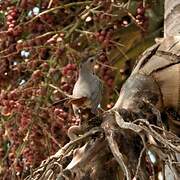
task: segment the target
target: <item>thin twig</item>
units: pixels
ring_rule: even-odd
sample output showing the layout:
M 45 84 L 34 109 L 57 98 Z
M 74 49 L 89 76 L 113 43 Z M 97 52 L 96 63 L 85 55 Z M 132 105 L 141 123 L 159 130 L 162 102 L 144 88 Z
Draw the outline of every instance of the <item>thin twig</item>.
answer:
M 180 154 L 180 147 L 176 146 L 168 141 L 168 140 L 164 138 L 157 132 L 153 129 L 148 121 L 144 119 L 138 119 L 140 122 L 146 125 L 146 127 L 141 125 L 139 125 L 139 129 L 140 128 L 146 132 L 148 133 L 154 138 L 158 141 L 166 146 L 167 146 L 171 147 L 169 148 L 176 152 L 179 152 Z
M 75 98 L 73 96 L 65 92 L 59 88 L 53 85 L 54 84 L 49 84 L 49 86 L 53 88 L 54 89 L 55 89 L 61 93 L 63 95 L 69 98 Z
M 50 9 L 53 2 L 53 0 L 50 0 L 50 1 L 47 8 L 49 9 L 49 7 Z
M 127 60 L 129 60 L 129 58 L 126 54 L 126 52 L 125 54 L 121 48 L 120 49 L 119 43 L 117 44 L 118 43 L 114 43 L 114 44 L 116 47 L 121 53 L 125 58 Z
M 55 7 L 42 12 L 37 15 L 30 20 L 23 24 L 25 25 L 37 19 L 43 15 L 49 13 L 60 9 L 64 9 L 74 6 L 83 5 L 87 5 L 91 3 L 91 1 L 87 1 L 83 2 L 74 2 L 67 4 Z
M 104 67 L 107 67 L 114 70 L 117 70 L 119 68 L 105 64 L 97 60 L 96 62 Z

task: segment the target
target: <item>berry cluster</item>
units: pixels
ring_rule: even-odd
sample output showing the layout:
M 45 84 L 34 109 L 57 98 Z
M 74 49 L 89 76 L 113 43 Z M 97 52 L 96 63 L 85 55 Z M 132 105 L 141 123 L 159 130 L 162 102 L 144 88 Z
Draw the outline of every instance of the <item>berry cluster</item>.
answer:
M 68 128 L 73 125 L 78 125 L 80 120 L 81 119 L 79 119 L 74 116 L 73 116 L 67 112 L 68 110 L 69 109 L 62 107 L 64 106 L 58 105 L 61 107 L 57 107 L 53 108 L 53 112 L 52 117 L 54 120 L 52 124 L 53 124 L 52 127 L 56 127 L 58 126 L 59 131 L 60 129 L 62 130 L 63 128 L 64 132 L 64 135 L 68 134 L 67 133 Z M 57 134 L 52 132 L 54 136 L 55 138 Z
M 101 6 L 101 11 L 97 11 L 97 12 L 93 14 L 93 20 L 97 23 L 109 23 L 112 19 L 112 1 L 110 0 L 93 0 L 93 4 L 95 7 L 100 6 Z
M 107 56 L 105 54 L 101 54 L 99 57 L 99 61 L 104 65 L 101 65 L 100 70 L 100 74 L 101 78 L 105 81 L 107 86 L 110 88 L 112 88 L 114 84 L 114 79 L 115 75 L 114 71 L 110 68 L 110 62 L 108 60 Z
M 77 77 L 77 68 L 75 64 L 67 64 L 64 68 L 63 66 L 62 73 L 61 84 L 60 86 L 62 90 L 66 92 L 71 93 Z
M 109 15 L 107 14 L 109 13 L 104 13 L 102 12 L 100 13 L 96 13 L 98 14 L 94 15 L 93 20 L 96 22 L 101 22 L 99 21 L 108 22 L 113 18 Z
M 100 30 L 100 31 L 95 33 L 96 40 L 100 43 L 103 48 L 106 48 L 110 46 L 111 45 L 111 41 L 113 33 L 113 29 L 109 29 L 107 30 Z
M 14 33 L 14 28 L 16 24 L 16 22 L 18 15 L 18 11 L 15 6 L 12 6 L 9 8 L 8 9 L 6 17 L 7 21 L 6 22 L 8 30 L 7 30 L 9 35 L 13 35 L 11 34 L 15 33 L 16 36 L 16 33 L 17 33 L 19 32 L 15 32 Z M 20 29 L 17 30 L 20 31 Z
M 19 98 L 21 94 L 15 90 L 13 90 L 8 93 L 4 91 L 1 91 L 0 97 L 1 101 L 1 105 L 2 109 L 1 114 L 2 117 L 10 117 L 14 114 L 17 114 L 14 118 L 15 121 L 9 121 L 2 126 L 7 130 L 3 133 L 3 135 L 4 141 L 8 141 L 9 147 L 9 153 L 7 158 L 10 164 L 12 163 L 13 165 L 13 162 L 17 173 L 23 169 L 22 162 L 18 163 L 19 161 L 16 157 L 16 151 L 19 146 L 23 143 L 23 136 L 22 132 L 27 132 L 27 128 L 31 121 L 31 113 L 29 109 L 25 106 L 24 102 L 19 99 Z
M 7 159 L 9 163 L 15 165 L 9 168 L 12 172 L 14 167 L 17 175 L 23 173 L 31 167 L 35 167 L 44 159 L 49 155 L 55 153 L 59 147 L 60 144 L 64 144 L 68 140 L 67 135 L 67 129 L 73 124 L 77 123 L 74 117 L 67 113 L 68 109 L 54 107 L 50 108 L 44 108 L 38 110 L 38 123 L 34 121 L 33 114 L 37 113 L 33 110 L 36 103 L 36 98 L 43 97 L 47 96 L 47 90 L 44 86 L 39 88 L 28 88 L 21 91 L 13 90 L 9 92 L 1 91 L 0 97 L 1 107 L 2 108 L 1 115 L 3 117 L 14 117 L 12 121 L 8 121 L 5 125 L 1 127 L 0 132 L 0 138 L 3 140 L 0 142 L 8 141 L 10 145 L 9 153 Z M 23 143 L 27 143 L 25 147 L 21 151 L 18 159 L 16 155 L 16 150 L 21 147 Z M 3 156 L 5 151 L 1 147 L 0 148 L 0 155 Z M 25 100 L 31 99 L 31 103 L 26 104 Z M 43 150 L 48 148 L 50 146 L 51 146 L 48 153 Z M 44 135 L 45 133 L 48 138 L 48 145 L 46 142 L 47 140 Z M 4 128 L 8 130 L 4 132 Z M 34 71 L 38 73 L 39 75 L 39 71 Z M 8 169 L 4 170 L 7 171 Z
M 63 122 L 65 118 L 66 119 L 68 116 L 69 115 L 65 112 L 64 112 L 62 108 L 56 108 L 54 109 L 54 113 L 55 117 L 54 115 L 55 119 L 58 119 Z
M 148 24 L 147 25 L 148 21 L 147 22 L 148 19 L 145 15 L 146 10 L 146 6 L 145 8 L 142 4 L 139 4 L 138 8 L 137 6 L 135 17 L 137 24 L 141 25 L 142 27 L 146 29 Z

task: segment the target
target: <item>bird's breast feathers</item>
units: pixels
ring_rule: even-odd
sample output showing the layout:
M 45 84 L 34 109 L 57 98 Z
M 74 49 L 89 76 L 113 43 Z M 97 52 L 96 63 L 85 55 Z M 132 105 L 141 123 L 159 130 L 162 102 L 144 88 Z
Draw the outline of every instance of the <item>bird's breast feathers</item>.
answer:
M 94 77 L 87 80 L 86 78 L 86 80 L 84 79 L 78 79 L 78 80 L 75 84 L 73 90 L 73 96 L 76 97 L 86 97 L 91 98 L 92 94 L 96 91 L 97 91 L 97 88 L 99 87 L 97 87 L 99 83 L 99 79 L 96 78 L 98 77 Z

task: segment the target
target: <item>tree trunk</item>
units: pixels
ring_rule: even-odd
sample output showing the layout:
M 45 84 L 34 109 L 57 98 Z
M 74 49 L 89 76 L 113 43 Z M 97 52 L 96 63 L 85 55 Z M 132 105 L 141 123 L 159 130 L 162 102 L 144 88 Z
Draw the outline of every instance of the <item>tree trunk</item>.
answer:
M 164 24 L 164 37 L 166 38 L 168 36 L 179 36 L 180 34 L 180 1 L 178 0 L 166 0 L 165 3 L 165 7 Z
M 147 93 L 158 97 L 158 100 L 155 104 L 157 108 L 161 111 L 171 108 L 178 114 L 180 114 L 180 20 L 180 0 L 166 0 L 165 5 L 164 38 L 156 44 L 148 49 L 144 52 L 142 58 L 139 60 L 127 81 L 125 82 L 123 86 L 118 100 L 113 108 L 118 110 L 122 108 L 130 110 L 136 113 L 139 111 L 138 104 L 139 101 L 145 98 L 147 99 Z M 171 119 L 169 125 L 171 130 L 178 135 L 180 135 L 179 128 L 180 122 L 175 120 Z

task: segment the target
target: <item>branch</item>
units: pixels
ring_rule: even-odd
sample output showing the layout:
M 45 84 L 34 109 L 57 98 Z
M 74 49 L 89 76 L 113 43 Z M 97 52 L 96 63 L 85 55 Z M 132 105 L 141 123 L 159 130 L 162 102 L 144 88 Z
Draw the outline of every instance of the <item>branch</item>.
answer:
M 50 174 L 49 174 L 52 168 L 53 166 L 54 168 L 54 163 L 58 163 L 62 161 L 62 158 L 68 154 L 76 145 L 80 143 L 85 139 L 90 138 L 88 137 L 92 136 L 97 133 L 101 133 L 102 131 L 102 129 L 97 127 L 92 129 L 80 137 L 75 140 L 71 141 L 68 143 L 63 147 L 54 155 L 48 158 L 47 160 L 43 161 L 39 167 L 33 171 L 33 173 L 24 180 L 34 180 L 38 177 L 39 179 L 40 177 L 43 178 L 45 177 L 46 178 L 50 176 Z
M 25 25 L 37 19 L 43 15 L 60 9 L 65 9 L 73 6 L 86 5 L 90 4 L 92 2 L 90 1 L 87 1 L 83 2 L 74 2 L 67 4 L 55 7 L 42 12 L 37 15 L 30 20 L 23 24 Z

